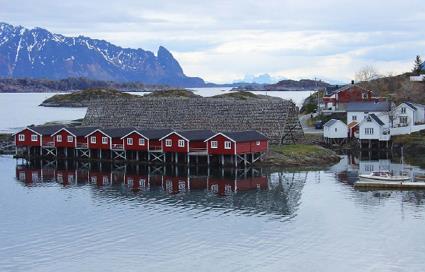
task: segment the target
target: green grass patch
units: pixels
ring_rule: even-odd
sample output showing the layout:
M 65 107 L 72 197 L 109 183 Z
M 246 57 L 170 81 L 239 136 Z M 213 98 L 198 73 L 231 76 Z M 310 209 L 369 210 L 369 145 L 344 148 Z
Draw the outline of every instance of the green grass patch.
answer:
M 315 145 L 299 144 L 296 144 L 292 145 L 281 145 L 283 146 L 273 145 L 271 146 L 271 150 L 277 153 L 284 154 L 282 155 L 289 156 L 304 156 L 313 155 L 324 154 L 328 153 L 328 150 L 320 146 Z

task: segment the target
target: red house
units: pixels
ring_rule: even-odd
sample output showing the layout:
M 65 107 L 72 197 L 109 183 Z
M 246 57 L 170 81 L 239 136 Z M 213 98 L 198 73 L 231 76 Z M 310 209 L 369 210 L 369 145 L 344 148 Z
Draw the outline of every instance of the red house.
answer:
M 232 132 L 218 133 L 207 139 L 205 141 L 207 144 L 207 150 L 208 154 L 213 155 L 238 155 L 245 154 L 262 153 L 267 151 L 268 147 L 268 138 L 264 135 L 256 131 L 242 131 L 240 132 Z
M 95 131 L 98 128 L 92 127 L 64 127 L 52 134 L 55 147 L 60 148 L 73 148 L 80 147 L 83 145 L 87 147 L 87 139 L 84 137 L 88 134 Z
M 341 112 L 345 111 L 345 105 L 350 102 L 354 102 L 371 101 L 375 99 L 373 91 L 354 84 L 350 84 L 338 89 L 331 94 L 323 97 L 324 111 L 341 111 Z
M 124 150 L 124 146 L 123 142 L 122 137 L 135 129 L 131 128 L 110 128 L 108 129 L 97 129 L 86 135 L 87 143 L 89 149 L 108 150 L 117 149 Z
M 214 135 L 214 133 L 210 130 L 188 130 L 186 131 L 180 131 L 178 132 L 174 131 L 165 136 L 160 139 L 162 143 L 163 151 L 164 152 L 180 153 L 199 152 L 207 151 L 207 148 L 205 140 Z
M 53 139 L 51 135 L 64 126 L 30 126 L 13 135 L 15 136 L 15 145 L 18 147 L 29 147 L 54 146 Z

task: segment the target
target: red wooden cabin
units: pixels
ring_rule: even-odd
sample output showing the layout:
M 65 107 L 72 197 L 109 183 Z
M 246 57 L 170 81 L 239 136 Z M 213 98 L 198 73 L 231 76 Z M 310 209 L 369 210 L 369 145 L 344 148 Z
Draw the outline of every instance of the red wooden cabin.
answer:
M 85 138 L 86 135 L 99 129 L 95 127 L 64 127 L 57 131 L 52 135 L 55 147 L 62 148 L 70 148 L 83 147 L 87 147 L 87 138 Z
M 268 148 L 268 138 L 264 135 L 256 131 L 242 131 L 240 132 L 234 132 L 218 133 L 207 139 L 205 141 L 207 144 L 207 148 L 208 154 L 215 155 L 237 155 L 255 153 L 259 153 L 266 152 Z
M 64 126 L 30 126 L 15 134 L 15 143 L 17 147 L 31 147 L 50 146 L 54 146 L 52 134 Z
M 214 135 L 214 133 L 210 130 L 189 130 L 185 131 L 180 131 L 178 132 L 174 131 L 165 136 L 161 139 L 163 150 L 164 152 L 181 153 L 198 152 L 207 151 L 207 148 L 205 140 Z
M 123 142 L 124 148 L 125 150 L 134 151 L 148 151 L 149 139 L 138 131 L 136 130 L 132 130 L 121 138 Z

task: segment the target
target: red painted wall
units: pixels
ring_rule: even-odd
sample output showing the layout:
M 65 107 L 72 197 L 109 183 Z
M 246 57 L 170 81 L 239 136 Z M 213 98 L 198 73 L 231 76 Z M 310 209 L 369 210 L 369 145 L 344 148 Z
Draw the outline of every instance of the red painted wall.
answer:
M 190 151 L 206 150 L 207 148 L 207 143 L 203 141 L 191 141 L 189 144 Z
M 177 135 L 178 134 L 172 133 L 174 134 L 171 134 L 167 137 L 162 140 L 163 151 L 165 152 L 182 153 L 187 153 L 188 147 L 188 142 Z M 180 139 L 184 140 L 185 144 L 184 147 L 178 147 L 178 140 Z M 166 141 L 167 139 L 171 139 L 172 141 L 172 145 L 171 147 L 167 147 L 166 145 Z
M 162 142 L 158 140 L 149 140 L 149 150 L 157 150 L 162 149 Z
M 214 155 L 222 155 L 222 154 L 226 155 L 230 155 L 235 154 L 235 144 L 227 138 L 221 135 L 218 135 L 213 138 L 210 139 L 207 143 L 208 153 Z M 231 149 L 225 149 L 224 146 L 224 142 L 226 141 L 230 141 L 231 143 Z M 211 148 L 211 141 L 217 141 L 218 143 L 217 148 Z
M 15 140 L 16 146 L 22 147 L 23 146 L 40 146 L 40 136 L 37 134 L 28 129 L 25 129 L 15 135 Z M 37 141 L 31 141 L 31 135 L 34 135 L 32 134 L 37 135 Z M 19 141 L 19 135 L 24 135 L 25 137 L 24 141 Z
M 252 177 L 254 178 L 250 178 L 237 180 L 237 190 L 240 191 L 250 190 L 257 189 L 266 189 L 268 188 L 268 184 L 267 179 L 266 177 Z
M 123 139 L 124 141 L 124 146 L 125 150 L 142 151 L 143 151 L 147 150 L 148 144 L 148 140 L 137 133 L 134 132 L 132 133 Z M 133 145 L 128 145 L 127 142 L 127 138 L 132 138 L 133 140 Z M 139 139 L 145 139 L 145 145 L 139 145 Z
M 185 192 L 189 191 L 188 180 L 188 178 L 184 177 L 176 177 L 164 176 L 163 189 L 168 193 L 172 194 L 176 194 L 181 192 Z
M 363 101 L 371 101 L 373 96 L 372 91 L 368 91 L 361 88 L 357 86 L 353 86 L 349 88 L 336 94 L 338 103 L 358 102 Z M 364 93 L 368 97 L 364 98 L 362 97 Z
M 267 151 L 267 147 L 268 145 L 266 140 L 261 140 L 263 141 L 259 141 L 259 145 L 257 145 L 257 141 L 247 142 L 239 142 L 238 141 L 236 150 L 237 154 L 252 153 L 263 152 Z
M 63 130 L 61 131 L 55 135 L 53 137 L 54 142 L 56 147 L 75 147 L 76 141 L 74 136 L 65 130 Z M 62 141 L 60 142 L 57 141 L 57 135 L 61 135 L 62 137 Z M 72 142 L 68 142 L 68 141 L 67 137 L 70 136 L 72 137 Z
M 88 139 L 88 145 L 90 149 L 110 149 L 110 138 L 98 131 L 96 131 L 87 137 L 86 140 Z M 91 138 L 92 136 L 96 137 L 96 144 L 91 143 Z M 102 144 L 102 137 L 107 137 L 107 142 L 106 144 Z

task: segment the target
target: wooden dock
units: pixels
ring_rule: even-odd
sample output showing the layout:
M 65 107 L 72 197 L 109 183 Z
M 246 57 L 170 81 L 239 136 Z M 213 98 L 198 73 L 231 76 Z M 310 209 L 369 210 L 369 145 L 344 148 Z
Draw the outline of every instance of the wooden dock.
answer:
M 381 182 L 375 181 L 360 181 L 362 180 L 358 181 L 354 184 L 355 189 L 356 188 L 369 189 L 398 189 L 402 190 L 419 189 L 425 189 L 425 182 L 420 182 L 406 181 L 402 182 L 386 181 Z

